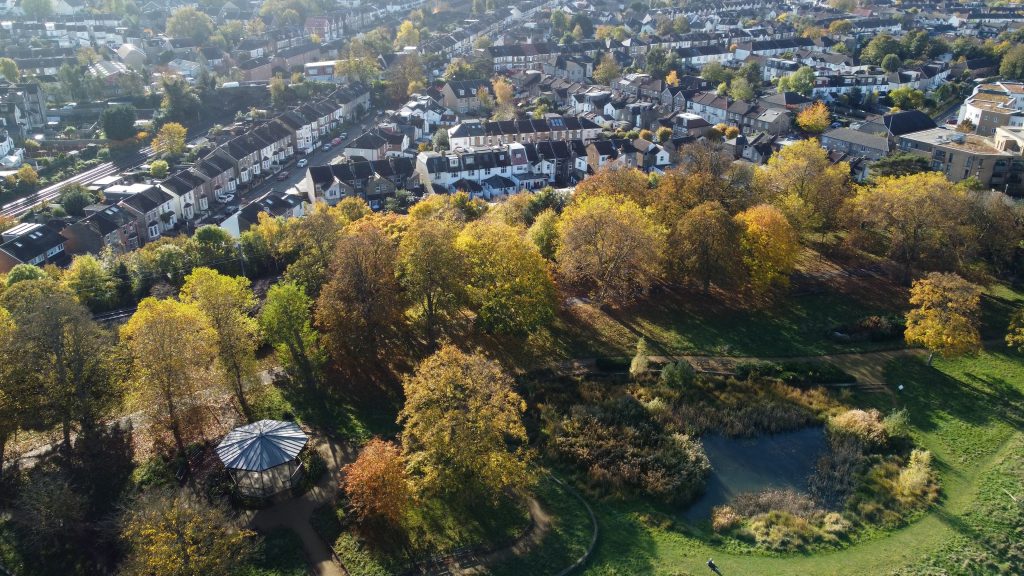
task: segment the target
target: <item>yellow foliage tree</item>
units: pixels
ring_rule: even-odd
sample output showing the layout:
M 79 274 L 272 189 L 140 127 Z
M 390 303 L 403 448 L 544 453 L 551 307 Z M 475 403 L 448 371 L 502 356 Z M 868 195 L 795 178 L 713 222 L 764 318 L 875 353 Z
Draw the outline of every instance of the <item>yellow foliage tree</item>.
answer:
M 1011 318 L 1008 328 L 1008 332 L 1006 336 L 1006 342 L 1009 347 L 1014 347 L 1023 354 L 1024 352 L 1024 307 L 1016 311 Z
M 197 305 L 168 299 L 146 298 L 140 302 L 136 312 L 120 331 L 121 339 L 132 357 L 133 386 L 138 406 L 150 412 L 155 420 L 171 432 L 180 454 L 184 454 L 188 419 L 201 405 L 200 393 L 217 382 L 211 375 L 217 352 L 217 335 L 208 318 Z
M 831 115 L 829 110 L 825 104 L 819 100 L 810 106 L 798 113 L 796 120 L 799 127 L 806 132 L 811 134 L 818 135 L 825 131 L 829 126 L 831 122 Z
M 121 572 L 130 576 L 227 576 L 236 572 L 238 565 L 251 553 L 251 540 L 255 535 L 251 531 L 234 529 L 226 513 L 219 508 L 210 507 L 190 499 L 185 495 L 171 495 L 160 494 L 144 498 L 133 506 L 127 517 L 122 534 L 129 547 L 130 551 Z
M 626 305 L 644 296 L 663 271 L 666 231 L 652 221 L 636 203 L 622 196 L 583 196 L 567 208 L 558 223 L 557 231 L 560 243 L 556 253 L 559 274 L 571 283 L 589 287 L 591 297 L 598 302 Z
M 157 154 L 165 156 L 177 156 L 183 153 L 185 149 L 187 129 L 179 123 L 173 122 L 169 122 L 162 126 L 152 141 L 152 148 Z
M 949 216 L 969 213 L 966 193 L 961 187 L 949 182 L 943 173 L 929 172 L 898 177 L 879 178 L 874 186 L 861 187 L 849 204 L 852 220 L 850 224 L 851 238 L 857 244 L 882 246 L 887 255 L 904 265 L 904 278 L 909 281 L 913 267 L 923 260 L 960 262 L 970 247 L 968 224 Z
M 422 491 L 466 499 L 478 496 L 497 501 L 506 490 L 527 490 L 532 480 L 527 468 L 529 458 L 526 432 L 521 419 L 526 403 L 513 389 L 513 381 L 497 363 L 479 354 L 468 354 L 451 345 L 446 345 L 419 364 L 414 374 L 406 378 L 403 383 L 406 401 L 398 420 L 403 427 L 403 448 L 409 473 Z
M 799 237 L 784 214 L 774 206 L 763 204 L 751 208 L 737 215 L 736 219 L 742 228 L 741 243 L 744 263 L 748 269 L 750 285 L 757 293 L 764 293 L 774 285 L 787 285 L 789 275 L 793 270 L 800 251 Z
M 216 332 L 220 366 L 232 387 L 243 413 L 251 419 L 252 413 L 245 395 L 245 388 L 257 379 L 256 349 L 259 345 L 259 327 L 256 319 L 250 316 L 257 303 L 247 278 L 226 276 L 208 268 L 195 268 L 187 278 L 181 292 L 181 301 L 189 303 L 195 303 L 207 316 Z
M 981 346 L 978 328 L 981 289 L 955 274 L 934 272 L 913 283 L 911 290 L 910 303 L 917 307 L 908 312 L 905 336 L 907 343 L 922 345 L 930 351 L 928 362 L 929 366 L 936 352 L 945 357 L 977 352 Z
M 454 243 L 460 228 L 450 221 L 430 219 L 412 220 L 400 243 L 398 253 L 398 267 L 401 284 L 412 298 L 417 301 L 422 312 L 428 339 L 433 341 L 435 336 L 434 329 L 438 320 L 457 311 L 464 301 L 464 262 Z
M 479 323 L 488 331 L 518 334 L 525 334 L 546 324 L 553 318 L 556 294 L 546 263 L 538 248 L 523 237 L 519 230 L 501 222 L 478 221 L 468 224 L 457 237 L 456 246 L 463 256 L 467 265 L 465 283 L 469 301 L 476 312 Z
M 755 172 L 755 187 L 763 201 L 782 207 L 793 222 L 799 224 L 801 228 L 823 231 L 834 229 L 839 219 L 842 205 L 852 193 L 849 175 L 850 171 L 849 164 L 844 161 L 833 165 L 826 152 L 815 138 L 797 142 L 784 148 L 770 158 L 768 164 Z
M 396 49 L 400 50 L 408 46 L 418 46 L 420 41 L 420 33 L 413 22 L 406 20 L 401 23 L 397 32 L 394 44 Z
M 579 197 L 592 196 L 617 196 L 630 199 L 645 208 L 651 205 L 656 199 L 655 191 L 651 188 L 648 176 L 640 170 L 633 168 L 623 168 L 615 169 L 606 167 L 600 169 L 593 175 L 582 180 L 576 187 L 575 195 Z
M 666 84 L 667 84 L 673 87 L 678 87 L 680 80 L 678 74 L 676 70 L 671 70 L 667 75 L 665 80 Z

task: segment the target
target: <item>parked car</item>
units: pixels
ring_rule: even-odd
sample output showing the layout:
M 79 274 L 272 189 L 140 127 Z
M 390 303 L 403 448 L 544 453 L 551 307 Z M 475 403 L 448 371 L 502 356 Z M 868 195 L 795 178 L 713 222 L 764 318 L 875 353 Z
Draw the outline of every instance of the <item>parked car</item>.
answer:
M 286 180 L 289 176 L 289 172 L 285 170 L 283 170 L 277 174 L 276 178 L 279 182 L 280 181 Z
M 296 164 L 298 168 L 305 168 L 308 164 L 309 163 L 307 159 L 304 158 L 299 160 Z
M 332 146 L 330 143 L 327 143 L 323 145 L 322 150 L 326 152 L 331 150 Z
M 347 132 L 344 132 L 339 135 L 339 138 L 342 140 L 349 138 Z
M 234 194 L 227 194 L 225 195 L 220 197 L 220 201 L 223 203 L 228 204 L 234 201 L 235 197 Z
M 332 139 L 331 144 L 332 146 L 336 146 L 342 143 L 342 139 L 339 137 Z

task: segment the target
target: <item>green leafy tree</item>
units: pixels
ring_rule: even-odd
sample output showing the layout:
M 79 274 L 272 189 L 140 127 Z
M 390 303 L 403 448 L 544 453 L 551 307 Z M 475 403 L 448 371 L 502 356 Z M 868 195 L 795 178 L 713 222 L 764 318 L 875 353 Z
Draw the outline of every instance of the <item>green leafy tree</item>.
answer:
M 1011 48 L 1002 58 L 999 71 L 1001 75 L 1009 79 L 1016 80 L 1020 80 L 1024 79 L 1024 44 L 1017 44 Z
M 912 110 L 921 108 L 924 103 L 924 95 L 922 91 L 911 88 L 907 86 L 895 89 L 889 92 L 888 96 L 894 107 L 903 110 Z
M 735 100 L 742 100 L 747 101 L 751 100 L 755 97 L 755 93 L 748 80 L 742 77 L 738 77 L 733 79 L 729 86 L 728 91 L 729 96 Z
M 270 288 L 259 318 L 260 324 L 267 340 L 274 345 L 279 358 L 292 375 L 298 377 L 305 385 L 314 385 L 318 380 L 318 373 L 322 358 L 319 342 L 319 336 L 312 326 L 312 300 L 299 285 L 291 282 L 281 282 Z
M 779 91 L 791 91 L 808 97 L 812 92 L 814 86 L 815 76 L 814 70 L 806 65 L 791 74 L 778 79 L 778 87 Z
M 862 63 L 867 64 L 880 65 L 885 57 L 891 54 L 899 56 L 902 54 L 902 48 L 900 44 L 893 36 L 884 33 L 872 38 L 862 51 L 860 57 Z
M 167 161 L 160 159 L 151 162 L 150 167 L 150 175 L 154 178 L 162 180 L 168 176 L 169 170 L 169 165 Z
M 881 60 L 881 66 L 885 71 L 890 72 L 895 72 L 899 70 L 902 65 L 902 63 L 898 55 L 894 54 L 888 54 Z
M 10 58 L 4 57 L 0 59 L 0 74 L 8 81 L 14 83 L 20 81 L 20 71 L 15 61 Z
M 22 10 L 27 18 L 36 20 L 40 20 L 48 18 L 53 15 L 53 5 L 51 0 L 22 0 L 21 5 Z

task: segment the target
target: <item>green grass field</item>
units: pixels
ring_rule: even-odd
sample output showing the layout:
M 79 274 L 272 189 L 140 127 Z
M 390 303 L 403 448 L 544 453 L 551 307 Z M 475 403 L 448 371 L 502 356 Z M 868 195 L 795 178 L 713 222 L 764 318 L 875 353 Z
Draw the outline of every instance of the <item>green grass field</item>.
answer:
M 705 561 L 713 557 L 725 574 L 762 575 L 991 574 L 1020 574 L 1024 566 L 1020 542 L 1024 513 L 1003 490 L 1024 500 L 1024 377 L 1024 357 L 996 346 L 974 358 L 936 361 L 933 369 L 918 361 L 905 360 L 886 367 L 889 385 L 904 384 L 904 393 L 876 393 L 853 398 L 856 405 L 878 407 L 887 411 L 901 406 L 909 409 L 914 441 L 934 453 L 943 484 L 943 500 L 915 523 L 891 532 L 869 531 L 845 549 L 787 556 L 774 556 L 717 548 L 684 527 L 665 529 L 643 523 L 638 507 L 597 503 L 602 536 L 595 557 L 583 573 L 590 575 L 649 574 L 669 575 L 706 574 Z

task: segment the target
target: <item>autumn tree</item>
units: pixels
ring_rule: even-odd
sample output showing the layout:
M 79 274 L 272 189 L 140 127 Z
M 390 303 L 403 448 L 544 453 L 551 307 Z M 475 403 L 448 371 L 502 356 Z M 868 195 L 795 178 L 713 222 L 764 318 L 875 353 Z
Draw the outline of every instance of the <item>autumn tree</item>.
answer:
M 405 378 L 403 385 L 406 401 L 397 419 L 402 426 L 403 449 L 408 471 L 421 491 L 470 501 L 477 495 L 497 502 L 506 490 L 523 491 L 529 487 L 527 436 L 521 418 L 526 403 L 514 390 L 514 382 L 497 363 L 479 354 L 468 354 L 451 345 L 446 345 L 417 365 L 415 373 Z
M 169 122 L 161 127 L 157 134 L 152 141 L 152 147 L 155 152 L 162 156 L 180 156 L 185 150 L 187 129 L 179 123 L 173 122 Z
M 1018 44 L 1014 46 L 1002 57 L 999 70 L 1000 75 L 1013 80 L 1024 80 L 1024 45 Z
M 462 256 L 456 248 L 455 241 L 459 230 L 452 222 L 433 219 L 417 219 L 411 221 L 400 243 L 398 253 L 398 267 L 401 283 L 410 297 L 417 301 L 425 323 L 427 338 L 433 343 L 435 338 L 435 327 L 438 321 L 457 311 L 465 299 L 463 282 L 465 268 Z
M 826 105 L 820 101 L 816 101 L 815 103 L 798 113 L 796 120 L 799 127 L 806 132 L 810 134 L 817 135 L 822 133 L 830 126 L 831 120 L 830 112 Z
M 1008 327 L 1008 331 L 1005 339 L 1008 347 L 1015 348 L 1020 352 L 1024 354 L 1024 307 L 1014 312 L 1010 320 Z M 3 445 L 0 445 L 1 450 Z
M 558 238 L 558 227 L 559 215 L 554 209 L 548 208 L 536 216 L 533 223 L 528 230 L 527 236 L 537 247 L 543 257 L 549 260 L 553 260 L 559 243 Z
M 789 275 L 793 270 L 800 251 L 799 237 L 784 214 L 774 206 L 763 204 L 749 209 L 737 215 L 736 220 L 741 227 L 741 247 L 743 261 L 747 268 L 750 284 L 755 292 L 763 293 L 775 285 L 787 285 Z
M 360 359 L 378 354 L 381 347 L 401 324 L 404 310 L 403 295 L 394 268 L 397 255 L 396 246 L 377 223 L 361 220 L 348 226 L 338 241 L 330 266 L 330 276 L 317 301 L 315 315 L 315 324 L 324 335 L 324 344 L 336 362 L 342 365 L 349 360 Z
M 364 445 L 355 461 L 341 469 L 345 477 L 344 490 L 355 513 L 362 522 L 382 521 L 393 527 L 399 527 L 412 501 L 411 489 L 406 473 L 406 462 L 399 447 L 393 443 L 375 438 Z
M 285 251 L 297 253 L 297 258 L 288 267 L 285 272 L 285 279 L 298 283 L 313 297 L 318 296 L 326 280 L 334 248 L 345 226 L 351 221 L 340 207 L 317 202 L 302 219 L 292 219 L 287 222 L 282 247 Z
M 259 321 L 267 340 L 274 345 L 279 359 L 293 376 L 298 376 L 305 385 L 316 384 L 318 369 L 321 358 L 318 333 L 312 328 L 312 300 L 297 284 L 290 282 L 279 282 L 270 288 L 259 316 Z
M 116 302 L 115 280 L 100 260 L 90 254 L 82 254 L 74 257 L 71 264 L 61 277 L 61 283 L 73 292 L 80 303 L 94 312 L 106 310 L 112 307 Z
M 605 85 L 610 85 L 614 80 L 620 76 L 621 70 L 614 55 L 610 52 L 605 54 L 598 65 L 594 70 L 593 75 L 593 79 L 600 84 Z
M 42 401 L 37 417 L 42 420 L 56 422 L 62 430 L 64 446 L 71 447 L 73 430 L 77 427 L 83 434 L 90 434 L 95 430 L 99 416 L 118 399 L 112 381 L 108 355 L 111 349 L 110 337 L 93 320 L 91 314 L 66 287 L 47 279 L 21 281 L 9 287 L 0 298 L 0 305 L 8 311 L 17 329 L 12 344 L 16 358 L 31 359 L 31 364 L 20 362 L 14 367 L 15 375 L 39 393 Z
M 198 306 L 207 317 L 216 333 L 219 364 L 228 380 L 244 414 L 251 418 L 252 413 L 245 395 L 245 388 L 257 380 L 257 366 L 255 354 L 260 341 L 257 321 L 250 316 L 257 303 L 247 278 L 226 276 L 209 268 L 195 268 L 186 279 L 181 291 L 181 300 Z
M 409 20 L 405 20 L 400 25 L 396 34 L 394 45 L 396 50 L 400 50 L 410 46 L 418 46 L 420 41 L 420 33 L 413 22 Z
M 672 128 L 666 126 L 662 126 L 657 129 L 656 133 L 656 139 L 659 144 L 666 144 L 672 138 L 673 134 Z
M 456 245 L 467 265 L 465 281 L 468 298 L 480 324 L 488 331 L 525 334 L 546 324 L 553 318 L 556 294 L 544 259 L 536 247 L 521 236 L 518 230 L 504 223 L 477 221 L 466 226 L 456 239 Z
M 575 196 L 617 196 L 627 198 L 632 200 L 642 207 L 649 207 L 655 199 L 655 194 L 650 185 L 648 176 L 640 170 L 631 168 L 623 168 L 615 169 L 606 167 L 598 170 L 595 174 L 584 179 L 578 183 L 575 192 Z
M 620 305 L 628 304 L 646 295 L 652 285 L 662 274 L 665 249 L 665 230 L 653 222 L 635 202 L 621 197 L 601 196 L 583 196 L 564 211 L 558 224 L 559 245 L 556 254 L 559 273 L 571 283 L 587 287 L 592 298 L 598 302 Z
M 206 505 L 184 494 L 155 493 L 146 495 L 132 506 L 124 521 L 122 536 L 130 550 L 121 572 L 130 576 L 228 576 L 236 573 L 238 567 L 251 552 L 251 542 L 255 535 L 251 532 L 234 528 L 231 520 L 223 509 Z
M 152 417 L 172 435 L 179 454 L 185 454 L 186 439 L 195 424 L 189 417 L 194 417 L 201 404 L 200 393 L 215 384 L 216 379 L 211 377 L 217 354 L 217 335 L 209 319 L 196 304 L 180 302 L 171 299 L 159 300 L 151 297 L 141 301 L 136 312 L 120 331 L 121 338 L 132 358 L 133 388 L 138 406 L 150 412 Z
M 214 22 L 208 15 L 193 7 L 186 6 L 177 9 L 167 18 L 165 28 L 167 35 L 172 38 L 187 38 L 199 43 L 207 41 L 213 33 L 215 26 Z
M 676 70 L 671 70 L 667 75 L 665 79 L 665 83 L 673 87 L 678 87 L 680 80 L 678 74 Z
M 924 92 L 914 89 L 908 86 L 904 86 L 888 92 L 888 97 L 894 108 L 901 110 L 912 110 L 921 108 L 924 104 Z
M 514 94 L 514 88 L 510 82 L 501 76 L 493 78 L 491 85 L 496 103 L 500 106 L 509 106 L 513 104 Z
M 169 165 L 167 161 L 160 159 L 151 162 L 150 167 L 150 175 L 154 178 L 160 180 L 166 178 L 169 172 Z
M 763 200 L 781 207 L 790 217 L 791 221 L 811 230 L 827 231 L 834 229 L 839 219 L 842 205 L 852 192 L 849 179 L 850 169 L 846 162 L 832 163 L 826 150 L 820 146 L 817 139 L 801 140 L 785 147 L 770 158 L 767 165 L 755 172 L 755 185 Z
M 16 179 L 19 185 L 24 185 L 32 189 L 38 186 L 39 180 L 38 174 L 32 166 L 28 164 L 24 164 L 16 171 Z
M 861 187 L 849 204 L 851 240 L 856 244 L 867 247 L 877 247 L 886 255 L 903 265 L 904 279 L 909 282 L 913 267 L 927 261 L 936 262 L 956 262 L 960 252 L 952 250 L 954 239 L 961 236 L 960 222 L 949 215 L 966 213 L 966 193 L 962 188 L 948 181 L 943 173 L 928 172 L 908 176 L 880 178 L 874 186 Z
M 907 343 L 921 345 L 929 350 L 928 366 L 936 353 L 946 357 L 977 352 L 982 347 L 978 328 L 981 289 L 955 274 L 931 272 L 925 277 L 913 283 L 910 293 L 910 304 L 916 307 L 907 314 L 906 329 L 904 335 Z
M 13 318 L 6 309 L 0 307 L 0 463 L 5 461 L 7 442 L 22 425 L 23 421 L 36 410 L 41 397 L 18 373 L 16 369 L 19 363 L 17 353 L 13 345 L 15 341 L 17 328 Z M 0 479 L 3 479 L 3 466 L 0 464 Z
M 692 279 L 702 285 L 704 292 L 708 291 L 712 283 L 728 286 L 737 284 L 742 277 L 743 265 L 740 249 L 741 229 L 724 207 L 718 201 L 710 201 L 698 205 L 684 214 L 676 228 L 669 237 L 669 259 L 674 269 L 680 276 Z

